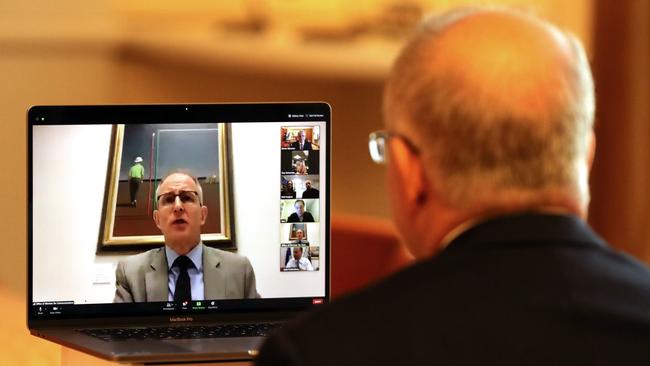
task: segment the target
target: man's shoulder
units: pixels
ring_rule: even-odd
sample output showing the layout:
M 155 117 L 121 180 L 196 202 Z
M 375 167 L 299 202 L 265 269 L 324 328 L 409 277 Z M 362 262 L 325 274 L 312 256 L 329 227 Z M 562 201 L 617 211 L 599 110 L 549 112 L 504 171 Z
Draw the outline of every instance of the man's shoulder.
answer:
M 119 262 L 125 264 L 130 264 L 130 265 L 144 262 L 148 262 L 154 257 L 160 255 L 164 255 L 164 247 L 158 247 L 139 253 L 127 256 L 119 260 Z
M 647 267 L 599 244 L 578 239 L 591 237 L 577 234 L 574 225 L 563 240 L 534 240 L 530 234 L 523 235 L 530 240 L 493 241 L 503 236 L 510 238 L 513 232 L 503 233 L 504 225 L 491 225 L 465 236 L 464 243 L 453 243 L 438 256 L 413 265 L 376 284 L 324 306 L 283 327 L 271 344 L 260 352 L 261 358 L 273 358 L 274 349 L 281 349 L 280 354 L 289 354 L 289 349 L 307 349 L 310 344 L 336 345 L 326 357 L 304 353 L 294 356 L 306 364 L 315 365 L 332 363 L 336 360 L 348 360 L 347 364 L 361 363 L 376 364 L 422 363 L 434 354 L 442 360 L 454 360 L 456 364 L 477 364 L 482 357 L 468 355 L 472 362 L 459 362 L 459 357 L 468 344 L 483 344 L 498 350 L 519 343 L 522 349 L 538 346 L 548 340 L 565 339 L 554 344 L 556 348 L 584 338 L 578 329 L 592 329 L 603 336 L 599 345 L 606 346 L 612 341 L 626 339 L 632 348 L 646 341 L 649 337 L 632 340 L 636 333 L 628 333 L 624 330 L 609 331 L 612 322 L 634 322 L 641 329 L 650 330 L 650 317 L 645 310 L 650 306 L 650 284 Z M 415 355 L 408 351 L 425 350 L 426 355 Z M 516 358 L 524 357 L 527 352 L 511 353 Z M 595 308 L 603 317 L 590 317 Z M 557 220 L 551 220 L 553 225 L 542 225 L 555 230 Z M 485 338 L 486 330 L 495 336 Z M 564 357 L 571 354 L 555 351 Z M 283 350 L 283 344 L 291 346 Z
M 124 257 L 118 261 L 118 271 L 122 272 L 129 278 L 137 278 L 135 276 L 140 276 L 149 271 L 152 270 L 152 266 L 157 269 L 165 266 L 166 260 L 163 247 L 159 248 L 156 248 L 140 253 Z
M 204 255 L 211 258 L 226 262 L 231 262 L 244 264 L 250 262 L 246 257 L 239 254 L 224 250 L 216 248 L 211 247 L 204 245 Z
M 608 320 L 580 318 L 597 307 L 604 318 L 634 321 L 645 331 L 650 323 L 650 316 L 643 312 L 650 303 L 647 271 L 643 267 L 620 258 L 622 268 L 637 274 L 646 273 L 646 280 L 634 280 L 620 274 L 615 281 L 609 278 L 591 286 L 580 279 L 592 273 L 604 276 L 602 268 L 586 266 L 583 270 L 577 263 L 569 277 L 562 275 L 564 266 L 575 262 L 567 262 L 561 253 L 556 262 L 557 266 L 547 266 L 543 271 L 528 262 L 515 262 L 514 249 L 504 249 L 505 256 L 495 256 L 482 250 L 473 253 L 463 252 L 448 253 L 411 266 L 381 282 L 316 309 L 284 327 L 270 348 L 277 348 L 279 341 L 301 350 L 311 344 L 334 344 L 330 339 L 336 339 L 337 347 L 333 347 L 326 361 L 346 359 L 351 364 L 365 361 L 359 354 L 369 357 L 375 356 L 372 350 L 382 349 L 382 356 L 368 363 L 381 364 L 400 363 L 412 356 L 407 349 L 426 349 L 437 353 L 442 360 L 451 359 L 469 343 L 479 342 L 503 348 L 508 342 L 502 341 L 515 334 L 521 334 L 521 344 L 528 346 L 541 344 L 545 338 L 580 339 L 576 327 L 585 326 L 601 332 L 608 328 Z M 604 343 L 631 335 L 622 331 L 603 335 Z M 307 364 L 328 364 L 303 352 L 299 357 Z M 481 337 L 486 328 L 500 336 L 487 340 Z M 576 317 L 567 317 L 557 308 L 567 309 Z M 547 321 L 554 322 L 554 328 L 544 328 Z M 553 248 L 547 248 L 551 255 L 558 254 Z M 588 256 L 612 253 L 583 253 Z M 627 313 L 621 314 L 619 309 L 626 309 Z M 490 262 L 480 266 L 481 260 Z M 314 332 L 306 329 L 318 329 L 322 331 Z

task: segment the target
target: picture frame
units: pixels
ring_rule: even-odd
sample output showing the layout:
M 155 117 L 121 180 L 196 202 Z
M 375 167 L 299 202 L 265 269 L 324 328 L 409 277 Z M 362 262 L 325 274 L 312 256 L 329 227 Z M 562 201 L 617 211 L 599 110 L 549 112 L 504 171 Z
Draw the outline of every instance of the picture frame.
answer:
M 201 240 L 205 245 L 227 250 L 235 250 L 233 205 L 232 201 L 229 140 L 229 131 L 226 123 L 204 123 L 200 124 L 113 124 L 111 140 L 97 253 L 138 252 L 164 245 L 164 238 L 153 221 L 153 211 L 157 209 L 156 190 L 162 179 L 170 172 L 179 171 L 187 172 L 198 179 L 203 191 L 203 204 L 208 207 L 208 216 L 202 229 Z
M 289 239 L 291 240 L 295 240 L 297 239 L 296 232 L 298 230 L 302 230 L 304 235 L 303 238 L 305 240 L 309 240 L 308 235 L 307 224 L 305 223 L 291 223 L 291 227 Z

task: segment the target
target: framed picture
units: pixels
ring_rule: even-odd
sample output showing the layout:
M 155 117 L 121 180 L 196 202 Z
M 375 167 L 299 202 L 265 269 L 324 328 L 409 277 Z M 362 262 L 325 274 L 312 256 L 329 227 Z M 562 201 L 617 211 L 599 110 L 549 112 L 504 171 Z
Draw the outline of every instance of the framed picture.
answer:
M 223 123 L 199 124 L 134 124 L 113 126 L 111 150 L 109 158 L 99 242 L 97 252 L 134 251 L 147 250 L 164 244 L 164 238 L 153 220 L 153 213 L 157 208 L 156 189 L 167 174 L 179 170 L 188 172 L 198 179 L 203 191 L 203 204 L 208 207 L 208 217 L 202 228 L 201 240 L 207 245 L 224 249 L 236 249 L 233 237 L 233 220 L 228 159 L 230 153 L 227 143 L 227 126 Z
M 300 229 L 303 233 L 303 237 L 300 239 L 308 240 L 307 234 L 308 236 L 306 225 L 305 223 L 293 223 L 291 225 L 290 240 L 294 240 L 298 239 L 298 237 L 296 233 Z

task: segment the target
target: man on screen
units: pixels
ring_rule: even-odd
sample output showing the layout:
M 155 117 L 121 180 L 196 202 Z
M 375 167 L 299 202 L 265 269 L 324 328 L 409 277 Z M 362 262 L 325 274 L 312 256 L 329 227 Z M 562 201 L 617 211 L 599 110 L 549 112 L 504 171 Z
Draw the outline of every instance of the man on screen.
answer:
M 296 141 L 292 143 L 292 147 L 297 150 L 311 150 L 312 146 L 310 142 L 306 139 L 306 135 L 304 130 L 300 130 L 297 136 L 297 137 Z
M 248 259 L 239 255 L 206 246 L 200 241 L 201 227 L 207 218 L 208 210 L 203 204 L 203 192 L 198 180 L 187 173 L 178 171 L 165 177 L 156 191 L 158 207 L 154 212 L 154 222 L 164 235 L 165 246 L 126 258 L 119 262 L 116 271 L 116 290 L 114 302 L 181 301 L 213 299 L 241 299 L 258 297 L 254 271 Z
M 319 190 L 315 188 L 312 187 L 312 182 L 308 179 L 305 183 L 306 188 L 304 192 L 302 194 L 302 198 L 306 199 L 319 198 Z
M 303 247 L 294 247 L 292 251 L 293 255 L 291 259 L 287 263 L 285 267 L 287 269 L 295 269 L 303 271 L 312 271 L 314 270 L 312 265 L 308 258 L 303 257 Z
M 297 229 L 295 232 L 295 240 L 292 240 L 292 243 L 301 244 L 308 244 L 309 242 L 308 240 L 304 239 L 304 233 L 302 229 Z
M 295 212 L 288 217 L 287 222 L 291 223 L 296 222 L 314 222 L 314 219 L 310 212 L 305 211 L 305 201 L 300 199 L 296 200 L 294 204 Z
M 577 39 L 533 15 L 505 9 L 480 7 L 455 10 L 427 19 L 405 45 L 388 76 L 384 96 L 385 130 L 370 134 L 371 157 L 385 166 L 392 216 L 404 244 L 418 260 L 392 277 L 321 307 L 273 333 L 259 352 L 258 365 L 620 365 L 650 365 L 650 269 L 640 262 L 609 247 L 586 223 L 589 199 L 589 173 L 594 155 L 594 86 L 585 51 Z M 313 352 L 314 344 L 324 352 Z

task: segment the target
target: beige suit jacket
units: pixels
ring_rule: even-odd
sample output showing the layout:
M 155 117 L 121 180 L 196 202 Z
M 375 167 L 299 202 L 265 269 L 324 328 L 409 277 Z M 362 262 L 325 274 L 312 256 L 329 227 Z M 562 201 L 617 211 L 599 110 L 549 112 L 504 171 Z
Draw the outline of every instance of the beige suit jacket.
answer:
M 114 302 L 141 302 L 168 301 L 168 267 L 164 247 L 160 247 L 123 259 L 118 263 L 116 271 L 116 290 Z M 203 267 L 204 295 L 205 299 L 236 299 L 255 298 L 259 297 L 256 288 L 256 283 L 254 271 L 248 259 L 242 256 L 203 245 Z

